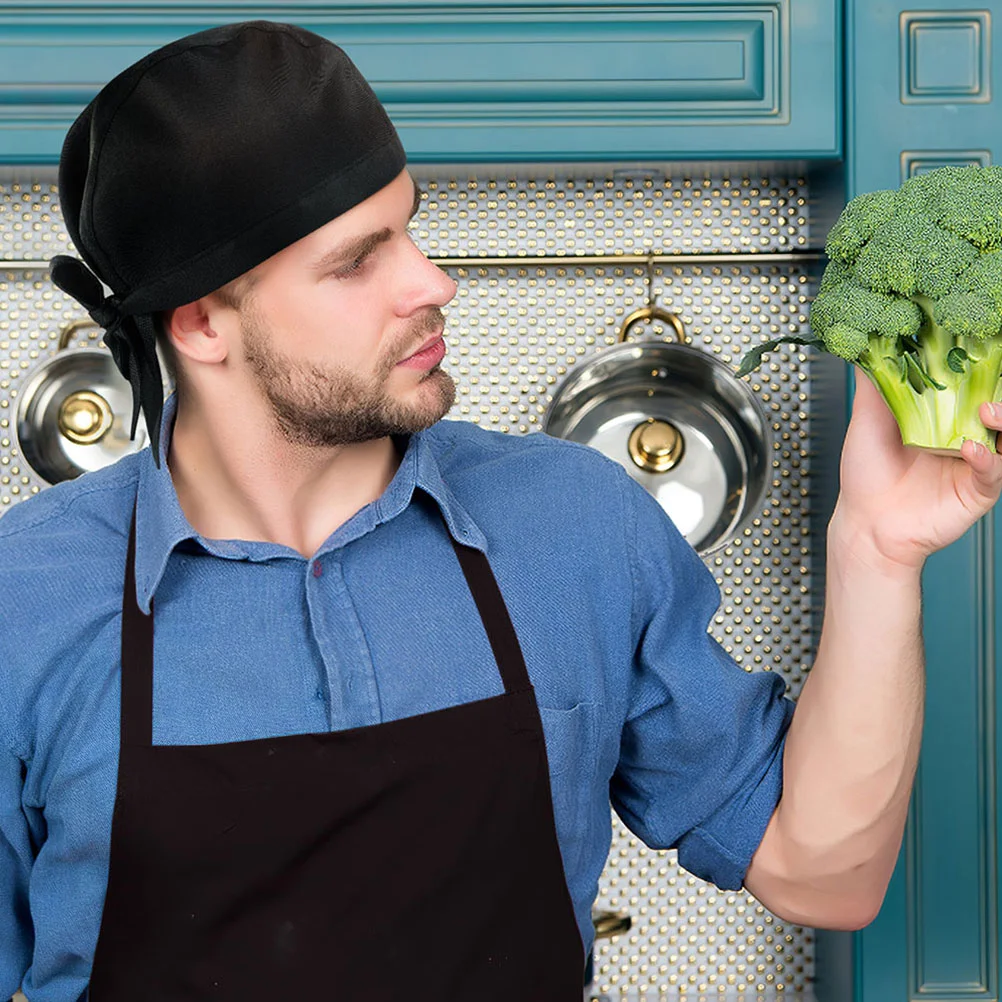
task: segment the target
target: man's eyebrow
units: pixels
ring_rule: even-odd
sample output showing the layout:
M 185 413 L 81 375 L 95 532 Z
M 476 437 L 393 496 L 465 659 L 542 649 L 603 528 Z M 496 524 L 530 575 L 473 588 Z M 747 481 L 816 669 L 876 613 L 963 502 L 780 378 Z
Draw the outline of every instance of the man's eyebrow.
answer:
M 349 240 L 340 245 L 332 248 L 311 264 L 311 268 L 318 271 L 326 270 L 344 262 L 354 261 L 368 255 L 377 247 L 391 238 L 392 232 L 388 227 L 372 233 Z
M 309 266 L 314 270 L 321 271 L 329 269 L 343 262 L 353 261 L 366 256 L 377 247 L 391 238 L 392 232 L 388 227 L 373 233 L 349 240 L 325 253 Z M 419 209 L 423 194 L 422 189 L 414 182 L 414 198 L 409 218 L 413 219 Z

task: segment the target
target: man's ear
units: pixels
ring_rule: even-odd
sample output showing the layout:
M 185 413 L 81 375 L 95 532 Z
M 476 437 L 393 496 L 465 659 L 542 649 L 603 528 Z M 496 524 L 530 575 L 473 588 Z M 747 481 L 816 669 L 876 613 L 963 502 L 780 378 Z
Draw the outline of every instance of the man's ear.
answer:
M 228 333 L 233 321 L 228 323 L 223 313 L 231 313 L 235 316 L 235 311 L 218 304 L 209 296 L 163 312 L 164 331 L 177 354 L 195 362 L 212 364 L 224 361 L 230 349 Z

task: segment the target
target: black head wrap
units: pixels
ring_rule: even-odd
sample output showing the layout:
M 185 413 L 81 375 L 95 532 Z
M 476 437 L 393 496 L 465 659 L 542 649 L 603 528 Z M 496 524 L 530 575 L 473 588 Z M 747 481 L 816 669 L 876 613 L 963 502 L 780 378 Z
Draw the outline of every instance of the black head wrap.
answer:
M 229 25 L 187 36 L 147 55 L 107 84 L 71 126 L 63 146 L 59 170 L 60 201 L 69 233 L 84 262 L 61 254 L 50 262 L 54 284 L 79 301 L 106 333 L 104 339 L 133 392 L 132 436 L 142 407 L 158 464 L 163 383 L 155 350 L 155 314 L 209 294 L 385 187 L 405 168 L 405 153 L 384 108 L 345 52 L 325 39 L 295 26 L 259 21 Z M 113 291 L 106 298 L 98 278 Z

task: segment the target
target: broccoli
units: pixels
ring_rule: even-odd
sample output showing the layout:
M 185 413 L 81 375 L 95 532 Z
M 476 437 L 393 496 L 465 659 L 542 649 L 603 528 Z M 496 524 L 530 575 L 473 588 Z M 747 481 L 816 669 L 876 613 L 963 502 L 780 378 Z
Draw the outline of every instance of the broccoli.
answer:
M 876 385 L 898 421 L 904 444 L 955 453 L 965 439 L 972 439 L 995 451 L 995 433 L 986 429 L 977 415 L 980 402 L 1002 400 L 1002 167 L 942 167 L 906 180 L 899 189 L 862 194 L 848 203 L 828 235 L 826 250 L 829 260 L 810 311 L 811 337 L 788 337 L 767 342 L 750 352 L 737 372 L 742 376 L 760 366 L 764 354 L 782 343 L 807 344 L 858 365 Z

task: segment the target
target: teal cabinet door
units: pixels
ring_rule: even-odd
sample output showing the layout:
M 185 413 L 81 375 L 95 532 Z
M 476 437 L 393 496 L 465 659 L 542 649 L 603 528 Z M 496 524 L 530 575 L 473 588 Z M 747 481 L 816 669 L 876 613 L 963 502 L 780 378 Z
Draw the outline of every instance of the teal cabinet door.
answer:
M 1000 512 L 929 561 L 922 585 L 928 675 L 926 730 L 905 844 L 881 914 L 871 926 L 852 937 L 822 936 L 819 943 L 818 986 L 822 1002 L 938 1002 L 999 999 L 997 854 L 999 846 L 997 779 L 996 678 L 999 650 L 994 627 L 1001 608 L 996 591 L 1000 568 L 994 547 Z M 900 0 L 850 0 L 847 12 L 847 196 L 896 185 L 912 174 L 945 164 L 1002 162 L 1002 105 L 994 97 L 1002 3 L 920 2 L 906 4 Z
M 535 0 L 503 5 L 491 0 L 377 0 L 371 3 L 303 2 L 289 4 L 23 3 L 0 0 L 0 163 L 54 163 L 67 126 L 104 81 L 153 48 L 186 33 L 229 21 L 261 17 L 294 22 L 331 38 L 350 53 L 384 100 L 413 162 L 469 162 L 626 161 L 756 157 L 836 158 L 840 153 L 840 5 L 837 0 L 705 0 L 696 3 L 653 0 Z

